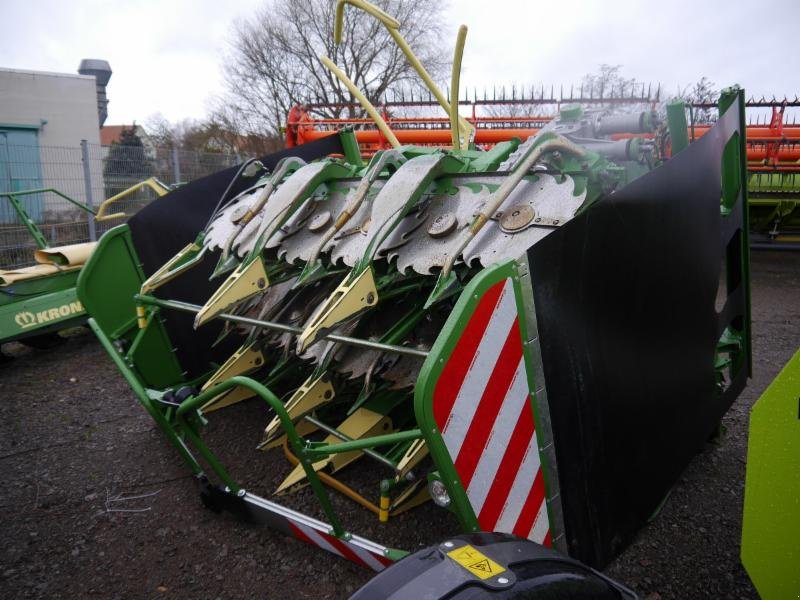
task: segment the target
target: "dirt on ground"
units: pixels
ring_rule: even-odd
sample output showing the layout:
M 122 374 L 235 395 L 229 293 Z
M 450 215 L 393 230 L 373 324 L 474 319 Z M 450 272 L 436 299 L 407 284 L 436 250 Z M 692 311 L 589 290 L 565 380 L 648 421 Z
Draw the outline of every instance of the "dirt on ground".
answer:
M 368 580 L 371 574 L 344 560 L 263 527 L 249 525 L 205 509 L 189 471 L 140 405 L 95 338 L 84 329 L 70 335 L 60 347 L 35 351 L 17 344 L 5 345 L 13 360 L 0 365 L 0 529 L 0 597 L 5 598 L 328 598 L 344 598 Z M 739 557 L 749 409 L 800 344 L 800 253 L 756 252 L 752 258 L 752 276 L 754 377 L 723 420 L 724 434 L 700 453 L 686 469 L 657 518 L 641 530 L 634 543 L 605 571 L 649 600 L 676 598 L 757 598 Z M 264 454 L 254 450 L 267 419 L 264 407 L 256 402 L 244 402 L 211 419 L 207 438 L 237 479 L 266 497 L 289 469 L 279 450 Z M 387 527 L 350 501 L 334 497 L 348 528 L 373 540 L 412 550 L 437 542 L 457 530 L 454 518 L 430 503 L 392 520 Z M 286 500 L 291 506 L 315 512 L 313 497 L 305 489 Z

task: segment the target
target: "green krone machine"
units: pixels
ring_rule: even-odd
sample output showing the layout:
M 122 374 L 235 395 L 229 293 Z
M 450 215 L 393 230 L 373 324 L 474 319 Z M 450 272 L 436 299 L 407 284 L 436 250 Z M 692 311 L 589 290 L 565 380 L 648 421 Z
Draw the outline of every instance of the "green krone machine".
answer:
M 128 217 L 125 212 L 110 213 L 108 208 L 142 189 L 151 189 L 158 198 L 171 189 L 153 177 L 134 185 L 104 201 L 96 210 L 53 188 L 34 189 L 0 193 L 0 202 L 8 202 L 20 224 L 25 227 L 35 248 L 33 255 L 35 264 L 20 268 L 0 269 L 0 343 L 20 340 L 33 347 L 46 347 L 58 342 L 55 332 L 85 323 L 87 316 L 76 294 L 75 287 L 80 270 L 97 245 L 93 242 L 51 246 L 43 232 L 26 210 L 25 200 L 32 197 L 37 201 L 49 194 L 75 206 L 97 222 Z M 0 352 L 0 360 L 6 358 Z
M 394 146 L 363 160 L 349 131 L 249 162 L 174 190 L 104 236 L 78 279 L 78 297 L 90 315 L 91 326 L 139 400 L 195 474 L 205 503 L 215 509 L 227 509 L 379 572 L 408 553 L 391 539 L 394 517 L 429 499 L 454 514 L 461 532 L 494 532 L 550 547 L 597 568 L 616 557 L 659 506 L 686 465 L 718 427 L 721 417 L 743 388 L 750 373 L 750 324 L 743 91 L 733 87 L 721 94 L 719 122 L 696 143 L 672 143 L 672 158 L 659 155 L 660 144 L 611 135 L 686 130 L 685 112 L 674 108 L 667 124 L 649 109 L 630 114 L 570 105 L 535 137 L 481 151 L 471 143 L 471 129 L 434 85 L 432 93 L 451 117 L 453 148 Z M 276 488 L 255 493 L 226 467 L 204 439 L 204 425 L 241 401 L 263 403 L 264 431 L 252 447 L 287 457 Z M 384 533 L 380 542 L 352 533 L 334 508 L 330 493 L 342 494 L 375 514 Z M 473 583 L 500 589 L 521 584 L 511 564 L 498 558 L 482 572 L 451 556 Z M 262 495 L 273 491 L 286 498 L 307 484 L 319 501 L 321 513 L 309 516 Z M 394 19 L 364 1 L 350 2 L 381 20 L 404 51 L 410 53 Z M 452 89 L 457 89 L 463 27 L 454 64 Z M 355 90 L 364 107 L 382 125 L 374 108 Z M 326 60 L 346 86 L 350 81 Z
M 84 210 L 88 214 L 95 214 L 94 210 L 56 190 L 49 188 L 5 193 L 0 194 L 0 201 L 8 202 L 34 242 L 36 249 L 34 253 L 35 265 L 23 268 L 0 270 L 0 343 L 19 340 L 36 347 L 48 345 L 54 341 L 54 332 L 85 322 L 86 316 L 75 290 L 78 274 L 94 248 L 93 243 L 75 244 L 57 247 L 50 247 L 43 233 L 25 210 L 24 199 L 32 195 L 38 197 L 46 193 L 54 194 Z

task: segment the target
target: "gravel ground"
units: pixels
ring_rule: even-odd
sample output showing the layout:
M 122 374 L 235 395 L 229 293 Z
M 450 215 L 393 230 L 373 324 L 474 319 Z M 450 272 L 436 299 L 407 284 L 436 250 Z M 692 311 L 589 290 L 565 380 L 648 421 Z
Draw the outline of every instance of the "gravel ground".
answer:
M 264 528 L 250 526 L 204 509 L 183 463 L 138 404 L 129 389 L 93 336 L 81 329 L 56 350 L 34 351 L 15 344 L 5 346 L 15 359 L 0 366 L 0 525 L 5 537 L 0 553 L 0 598 L 247 598 L 252 597 L 343 598 L 367 581 L 370 574 L 345 561 Z M 661 514 L 639 534 L 636 540 L 606 571 L 636 590 L 644 598 L 757 598 L 738 558 L 749 408 L 800 344 L 800 253 L 759 253 L 753 254 L 753 317 L 754 379 L 723 420 L 727 432 L 695 458 L 673 490 Z M 266 421 L 262 406 L 249 401 L 226 410 L 225 416 L 212 420 L 209 430 L 210 444 L 248 487 L 266 494 L 288 469 L 278 451 L 265 456 L 252 450 Z M 348 501 L 337 498 L 347 526 L 366 537 L 410 549 L 437 542 L 457 529 L 454 518 L 429 503 L 383 526 Z M 282 501 L 313 512 L 313 500 L 305 490 Z

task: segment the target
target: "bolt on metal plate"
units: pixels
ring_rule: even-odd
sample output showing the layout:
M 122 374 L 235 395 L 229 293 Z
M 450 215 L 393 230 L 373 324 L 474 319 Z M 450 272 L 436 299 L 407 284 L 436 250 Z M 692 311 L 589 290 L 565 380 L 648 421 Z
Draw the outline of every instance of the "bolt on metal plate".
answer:
M 430 236 L 434 238 L 439 238 L 447 236 L 454 231 L 457 225 L 457 220 L 455 214 L 447 212 L 436 216 L 436 217 L 429 226 L 427 231 Z
M 514 232 L 519 231 L 529 226 L 534 219 L 535 215 L 534 209 L 528 204 L 519 204 L 504 211 L 500 220 L 500 228 L 505 232 Z
M 330 211 L 325 210 L 313 216 L 309 223 L 307 227 L 311 232 L 318 232 L 322 230 L 327 227 L 331 220 L 331 215 Z

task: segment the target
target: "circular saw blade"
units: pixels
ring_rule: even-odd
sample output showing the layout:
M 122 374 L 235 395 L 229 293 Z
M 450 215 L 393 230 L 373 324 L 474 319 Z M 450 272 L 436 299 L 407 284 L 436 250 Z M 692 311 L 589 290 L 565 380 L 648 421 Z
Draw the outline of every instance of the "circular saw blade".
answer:
M 388 257 L 390 261 L 396 259 L 396 267 L 404 275 L 409 268 L 420 275 L 431 275 L 434 268 L 441 268 L 450 254 L 457 248 L 462 230 L 471 222 L 473 216 L 490 194 L 489 188 L 482 186 L 479 192 L 474 191 L 474 182 L 468 186 L 455 184 L 454 193 L 439 194 L 433 197 L 427 207 L 425 222 L 410 235 L 410 243 L 390 251 Z M 435 221 L 450 218 L 455 219 L 455 225 L 446 235 L 441 235 L 434 226 Z
M 252 206 L 255 200 L 256 191 L 241 195 L 222 210 L 215 218 L 207 230 L 203 244 L 212 250 L 223 247 L 235 229 L 236 225 L 234 221 L 234 217 L 240 215 Z
M 314 194 L 305 200 L 302 204 L 272 236 L 265 245 L 265 248 L 278 248 L 284 240 L 293 236 L 298 232 L 303 230 L 316 210 L 318 205 L 322 204 L 320 192 L 326 189 L 325 183 L 321 185 Z
M 331 215 L 331 222 L 336 219 L 344 207 L 350 195 L 355 191 L 355 187 L 336 190 L 325 200 L 315 201 L 310 208 L 311 212 L 305 220 L 303 225 L 290 234 L 283 236 L 279 245 L 278 254 L 286 263 L 295 264 L 299 261 L 306 263 L 331 225 L 319 229 L 315 225 L 314 217 L 327 212 Z
M 342 352 L 337 355 L 332 368 L 350 379 L 358 379 L 364 377 L 369 371 L 374 369 L 384 351 L 375 349 L 350 346 L 345 346 Z M 357 337 L 375 342 L 380 341 L 381 337 L 394 325 L 397 315 L 392 311 L 373 311 L 363 316 L 352 324 L 352 330 L 357 332 Z
M 372 201 L 364 201 L 342 230 L 338 232 L 331 242 L 326 246 L 326 250 L 330 247 L 330 260 L 333 265 L 341 263 L 351 267 L 364 255 L 369 239 L 367 235 L 369 227 Z
M 413 388 L 417 382 L 419 374 L 425 359 L 421 357 L 402 355 L 379 374 L 381 378 L 392 383 L 391 389 L 398 390 Z M 449 310 L 441 308 L 428 313 L 415 327 L 404 345 L 420 350 L 429 351 L 440 332 L 449 314 Z
M 462 255 L 464 262 L 471 266 L 477 259 L 484 268 L 506 259 L 516 259 L 560 225 L 571 219 L 583 203 L 586 192 L 574 196 L 574 181 L 569 177 L 561 184 L 551 175 L 540 173 L 532 180 L 523 180 L 505 200 L 498 211 L 500 213 L 518 205 L 527 204 L 533 210 L 534 218 L 529 227 L 513 232 L 502 230 L 497 220 L 491 220 L 483 227 L 465 249 Z

